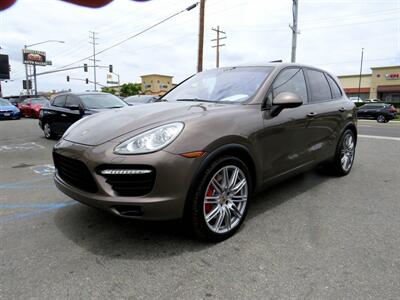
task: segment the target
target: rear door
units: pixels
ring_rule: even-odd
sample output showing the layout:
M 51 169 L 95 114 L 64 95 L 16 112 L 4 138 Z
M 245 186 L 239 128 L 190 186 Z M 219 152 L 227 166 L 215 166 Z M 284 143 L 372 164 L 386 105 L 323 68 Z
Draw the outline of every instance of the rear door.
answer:
M 267 110 L 263 113 L 264 121 L 264 127 L 262 136 L 264 177 L 265 180 L 270 180 L 296 169 L 309 163 L 310 159 L 308 154 L 305 150 L 307 135 L 305 128 L 307 117 L 306 104 L 308 100 L 307 86 L 305 80 L 304 71 L 298 67 L 290 67 L 284 69 L 278 74 L 267 95 L 266 106 Z M 294 108 L 284 109 L 276 116 L 271 116 L 269 108 L 272 108 L 272 99 L 282 92 L 291 92 L 300 96 L 303 100 L 304 105 Z
M 343 97 L 342 93 L 334 79 L 327 74 L 319 70 L 307 68 L 306 70 L 308 87 L 310 92 L 310 102 L 308 105 L 306 129 L 309 136 L 308 142 L 307 151 L 316 161 L 321 161 L 328 158 L 333 155 L 334 150 L 336 146 L 336 141 L 343 125 L 347 113 L 351 106 L 348 100 Z

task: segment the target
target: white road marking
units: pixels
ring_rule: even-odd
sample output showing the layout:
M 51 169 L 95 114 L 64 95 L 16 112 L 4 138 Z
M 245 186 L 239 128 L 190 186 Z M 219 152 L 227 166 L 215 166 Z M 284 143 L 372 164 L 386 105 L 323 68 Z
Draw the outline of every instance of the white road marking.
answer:
M 45 176 L 47 175 L 51 175 L 55 172 L 55 168 L 54 165 L 48 164 L 49 165 L 44 165 L 36 166 L 29 168 L 32 170 L 37 174 Z
M 30 143 L 12 144 L 0 146 L 0 152 L 7 152 L 22 151 L 33 150 L 44 149 L 45 147 L 34 142 L 28 142 Z
M 382 136 L 366 135 L 358 135 L 358 137 L 363 138 L 378 139 L 387 140 L 400 141 L 400 137 L 394 137 Z

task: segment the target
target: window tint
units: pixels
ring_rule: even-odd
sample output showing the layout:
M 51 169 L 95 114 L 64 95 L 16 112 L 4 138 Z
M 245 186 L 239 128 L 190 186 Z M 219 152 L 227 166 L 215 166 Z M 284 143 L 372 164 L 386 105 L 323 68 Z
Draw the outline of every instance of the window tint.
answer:
M 276 97 L 279 94 L 283 92 L 291 92 L 296 94 L 302 98 L 305 103 L 307 100 L 307 90 L 303 72 L 302 69 L 294 68 L 290 68 L 282 71 L 275 80 L 272 86 L 272 90 L 268 96 L 267 101 L 267 106 L 272 106 L 272 99 Z
M 331 93 L 330 87 L 327 80 L 325 76 L 322 72 L 314 70 L 307 70 L 309 81 L 311 92 L 311 102 L 315 102 L 324 101 L 328 100 L 332 98 Z
M 68 95 L 66 99 L 66 101 L 65 106 L 68 107 L 75 106 L 79 106 L 79 100 L 74 97 L 70 95 Z
M 337 98 L 341 97 L 342 95 L 341 91 L 337 84 L 331 76 L 327 74 L 325 74 L 331 88 L 332 96 L 334 99 Z
M 65 103 L 66 96 L 62 95 L 64 96 L 59 96 L 55 97 L 55 99 L 53 101 L 52 105 L 60 107 L 63 107 Z

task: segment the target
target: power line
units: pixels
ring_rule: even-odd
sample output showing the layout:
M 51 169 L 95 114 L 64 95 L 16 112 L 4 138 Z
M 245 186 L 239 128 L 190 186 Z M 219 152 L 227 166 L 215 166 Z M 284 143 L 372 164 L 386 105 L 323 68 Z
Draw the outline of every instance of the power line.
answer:
M 199 4 L 198 2 L 194 4 L 166 18 L 165 18 L 151 26 L 139 32 L 124 39 L 123 40 L 103 49 L 95 54 L 96 55 L 98 55 L 118 46 L 134 38 L 143 34 L 148 31 L 177 16 L 187 11 L 189 11 L 195 8 Z M 91 55 L 61 67 L 59 68 L 64 68 L 75 64 L 84 61 L 93 57 L 94 56 L 93 54 Z

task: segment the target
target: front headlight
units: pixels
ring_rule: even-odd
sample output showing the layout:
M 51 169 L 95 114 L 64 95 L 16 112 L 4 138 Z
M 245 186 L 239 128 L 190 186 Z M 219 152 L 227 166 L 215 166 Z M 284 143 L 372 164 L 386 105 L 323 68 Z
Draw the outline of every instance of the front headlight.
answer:
M 159 150 L 165 147 L 174 141 L 184 128 L 184 124 L 180 122 L 175 122 L 158 127 L 145 132 L 134 137 L 124 142 L 119 145 L 114 149 L 114 153 L 119 154 L 140 154 L 158 151 Z

